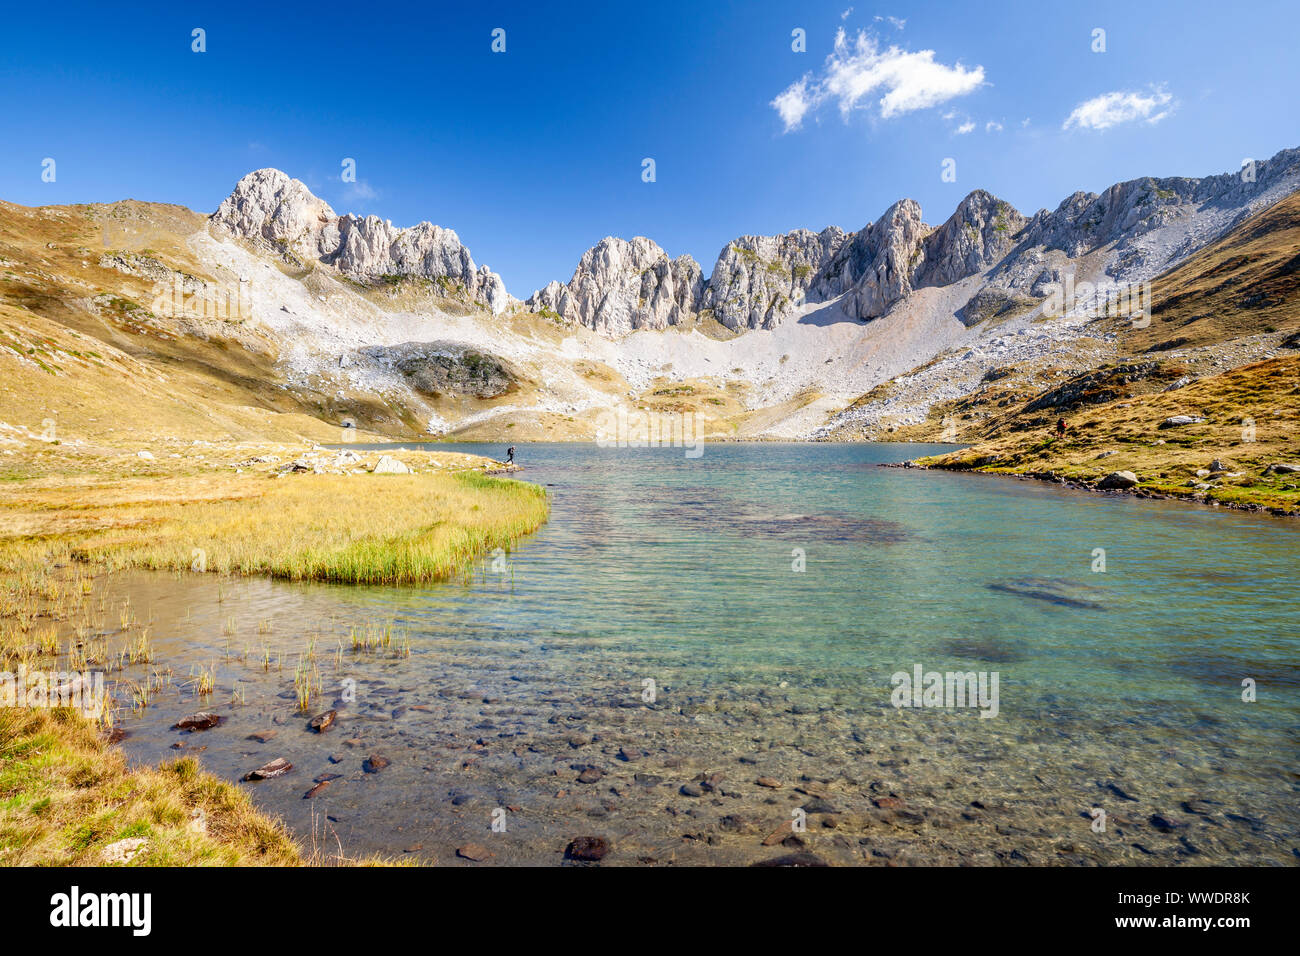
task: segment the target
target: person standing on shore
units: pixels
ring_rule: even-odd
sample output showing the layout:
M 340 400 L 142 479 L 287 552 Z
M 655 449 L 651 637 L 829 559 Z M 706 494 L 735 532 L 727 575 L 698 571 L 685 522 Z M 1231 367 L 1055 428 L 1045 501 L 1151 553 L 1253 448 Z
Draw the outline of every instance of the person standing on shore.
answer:
M 515 450 L 514 446 L 510 446 L 507 450 L 507 455 L 506 464 L 514 464 L 514 458 Z

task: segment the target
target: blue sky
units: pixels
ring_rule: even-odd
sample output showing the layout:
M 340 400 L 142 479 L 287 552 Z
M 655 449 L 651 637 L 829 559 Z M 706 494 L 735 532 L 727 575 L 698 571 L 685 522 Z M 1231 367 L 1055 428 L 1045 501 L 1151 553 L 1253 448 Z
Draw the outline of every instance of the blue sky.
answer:
M 605 235 L 649 235 L 673 255 L 691 253 L 709 273 L 718 252 L 733 237 L 836 225 L 854 231 L 903 196 L 919 200 L 929 222 L 940 223 L 970 189 L 986 188 L 1029 214 L 1072 193 L 1143 175 L 1204 175 L 1300 144 L 1300 58 L 1291 50 L 1300 31 L 1300 5 L 1292 2 L 943 3 L 607 2 L 586 4 L 260 4 L 241 14 L 238 4 L 11 4 L 0 44 L 4 147 L 0 152 L 0 198 L 29 205 L 148 198 L 211 212 L 246 171 L 273 165 L 304 181 L 339 212 L 373 213 L 404 226 L 425 219 L 449 227 L 522 298 L 553 277 L 566 282 L 582 252 Z M 356 159 L 357 184 L 340 181 L 342 159 Z M 207 52 L 191 52 L 191 30 L 205 29 Z M 505 29 L 506 52 L 492 53 L 492 30 Z M 56 182 L 40 179 L 45 157 L 56 159 Z M 641 181 L 645 157 L 655 159 L 656 182 Z M 792 51 L 794 28 L 806 31 L 806 53 Z M 1092 52 L 1096 28 L 1105 30 L 1105 53 Z M 956 182 L 940 177 L 947 158 L 955 160 Z

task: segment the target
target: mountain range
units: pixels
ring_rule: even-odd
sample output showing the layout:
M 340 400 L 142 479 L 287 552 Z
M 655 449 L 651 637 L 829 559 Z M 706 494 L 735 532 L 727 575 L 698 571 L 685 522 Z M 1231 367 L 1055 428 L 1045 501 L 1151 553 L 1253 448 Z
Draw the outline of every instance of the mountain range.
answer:
M 671 258 L 653 239 L 606 237 L 584 252 L 568 282 L 553 281 L 523 300 L 509 294 L 501 277 L 474 259 L 454 230 L 424 222 L 404 229 L 373 216 L 338 215 L 301 182 L 274 168 L 249 172 L 211 215 L 137 200 L 67 207 L 0 206 L 0 322 L 13 359 L 27 372 L 72 375 L 88 351 L 134 370 L 179 377 L 239 407 L 306 416 L 391 437 L 451 437 L 526 440 L 591 438 L 599 414 L 617 407 L 698 415 L 709 437 L 793 438 L 965 437 L 996 414 L 970 400 L 998 380 L 1001 392 L 1027 402 L 1075 374 L 1121 362 L 1133 351 L 1132 330 L 1145 328 L 1143 348 L 1207 372 L 1228 355 L 1237 364 L 1287 351 L 1287 323 L 1239 321 L 1228 349 L 1222 336 L 1163 348 L 1161 303 L 1145 311 L 1121 295 L 1191 262 L 1300 188 L 1300 149 L 1287 149 L 1244 170 L 1199 178 L 1142 178 L 1116 184 L 1100 194 L 1078 192 L 1030 217 L 982 189 L 969 193 L 939 226 L 928 225 L 917 202 L 903 198 L 857 231 L 798 229 L 778 236 L 741 236 L 723 246 L 708 274 L 689 254 Z M 58 344 L 66 334 L 101 347 L 68 351 Z M 1124 314 L 1094 304 L 1119 298 Z

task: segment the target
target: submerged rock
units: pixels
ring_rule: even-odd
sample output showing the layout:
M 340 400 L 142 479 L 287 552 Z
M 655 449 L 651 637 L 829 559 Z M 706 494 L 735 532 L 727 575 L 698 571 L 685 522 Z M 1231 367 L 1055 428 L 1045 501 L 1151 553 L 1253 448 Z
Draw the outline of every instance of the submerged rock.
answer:
M 578 837 L 569 843 L 565 851 L 565 857 L 569 859 L 590 862 L 597 862 L 604 858 L 611 850 L 611 846 L 605 838 L 599 837 Z
M 787 821 L 762 840 L 762 846 L 773 846 L 781 843 L 786 839 L 793 835 L 793 827 L 792 822 Z
M 275 778 L 283 775 L 292 770 L 293 765 L 283 758 L 278 758 L 245 775 L 243 779 L 247 781 L 255 781 Z
M 217 726 L 223 718 L 210 712 L 200 712 L 181 718 L 171 729 L 186 730 L 192 732 L 210 729 Z
M 309 723 L 309 727 L 317 733 L 322 733 L 330 728 L 335 722 L 337 715 L 337 711 L 333 709 L 313 717 Z
M 1089 597 L 1093 590 L 1066 580 L 1043 578 L 1023 578 L 987 584 L 989 589 L 1069 607 L 1093 609 L 1104 609 L 1103 605 Z

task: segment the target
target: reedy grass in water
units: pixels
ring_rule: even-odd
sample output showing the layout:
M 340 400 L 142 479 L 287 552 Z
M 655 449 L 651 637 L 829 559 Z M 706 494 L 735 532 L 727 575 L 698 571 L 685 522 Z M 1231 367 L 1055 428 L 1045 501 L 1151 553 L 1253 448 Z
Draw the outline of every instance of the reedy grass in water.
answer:
M 34 661 L 36 654 L 52 649 L 48 633 L 32 630 L 39 617 L 69 621 L 68 664 L 85 668 L 93 658 L 109 658 L 105 639 L 94 636 L 91 565 L 110 570 L 147 568 L 194 574 L 194 549 L 204 549 L 206 571 L 361 584 L 415 584 L 465 574 L 483 553 L 506 548 L 545 522 L 550 504 L 543 489 L 512 480 L 443 472 L 400 476 L 301 475 L 274 479 L 225 476 L 231 494 L 189 501 L 135 494 L 116 497 L 113 486 L 100 487 L 94 504 L 83 503 L 81 487 L 54 485 L 0 500 L 0 668 Z M 123 756 L 99 735 L 114 719 L 113 703 L 107 701 L 100 725 L 71 712 L 20 709 L 0 710 L 0 864 L 96 864 L 108 843 L 139 835 L 149 841 L 132 865 L 369 863 L 314 849 L 305 859 L 280 825 L 257 812 L 241 791 L 202 772 L 193 758 L 145 769 L 127 769 Z M 153 659 L 147 624 L 141 626 L 127 602 L 117 615 L 122 643 L 116 660 L 118 670 Z M 294 677 L 298 705 L 305 713 L 323 688 L 312 639 Z M 119 684 L 136 713 L 148 708 L 157 688 L 168 682 L 151 673 Z M 391 648 L 409 656 L 409 639 L 389 627 L 366 627 L 359 643 L 364 649 Z M 44 513 L 41 533 L 6 533 L 5 520 L 30 508 Z M 209 668 L 193 675 L 193 689 L 204 698 L 215 692 L 214 672 Z M 101 591 L 96 600 L 101 623 L 112 614 Z M 238 681 L 231 691 L 231 706 L 246 702 Z M 261 665 L 270 670 L 270 651 L 263 646 Z M 52 570 L 73 562 L 73 570 Z
M 470 570 L 478 558 L 496 548 L 509 549 L 522 537 L 536 530 L 548 517 L 549 501 L 543 488 L 523 482 L 464 472 L 373 476 L 306 475 L 249 479 L 238 497 L 182 503 L 111 502 L 89 509 L 102 512 L 100 528 L 60 533 L 57 519 L 50 534 L 0 540 L 0 570 L 47 565 L 60 554 L 113 570 L 131 567 L 190 572 L 195 550 L 202 550 L 209 572 L 371 585 L 409 585 L 445 579 Z M 124 627 L 133 619 L 129 608 L 122 608 Z M 57 512 L 58 500 L 44 503 Z

